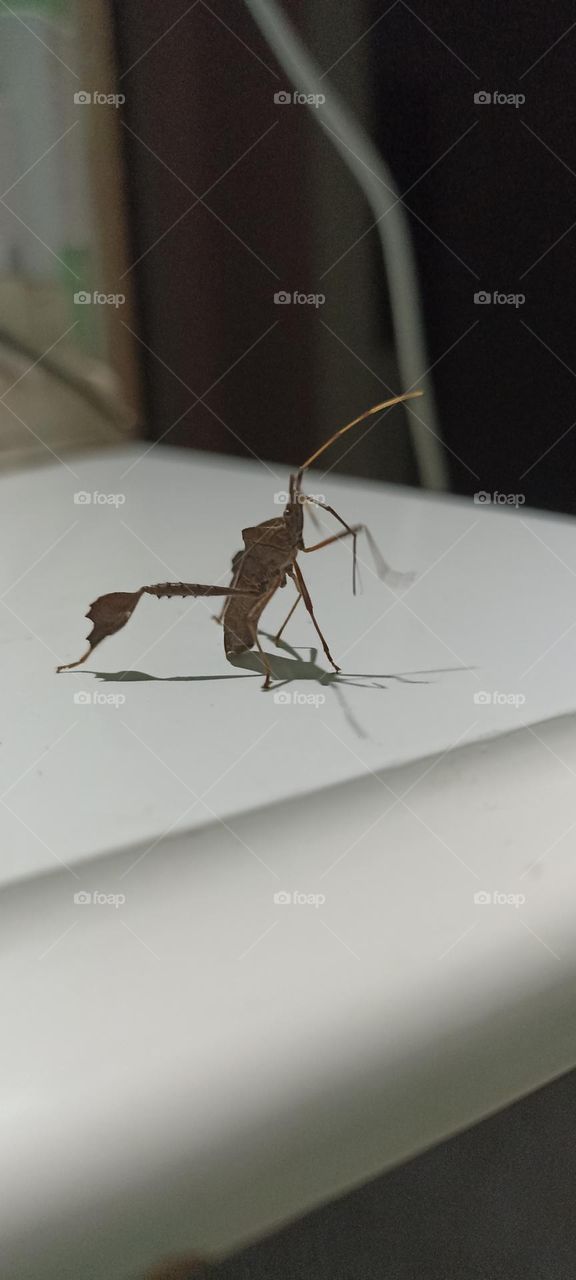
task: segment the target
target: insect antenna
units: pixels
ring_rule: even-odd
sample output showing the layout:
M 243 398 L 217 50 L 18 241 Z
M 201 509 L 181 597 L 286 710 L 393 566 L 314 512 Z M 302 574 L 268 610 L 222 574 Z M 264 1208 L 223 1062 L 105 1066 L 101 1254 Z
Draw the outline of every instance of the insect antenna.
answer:
M 299 500 L 303 473 L 339 438 L 355 426 L 376 413 L 413 398 L 423 396 L 423 391 L 418 389 L 391 398 L 374 406 L 338 430 L 314 452 L 290 479 L 290 502 Z M 377 570 L 382 577 L 394 577 L 393 573 L 386 564 L 375 542 L 368 530 L 364 527 Z M 357 535 L 359 527 L 354 530 L 345 525 L 352 537 L 353 579 L 353 593 L 356 594 L 357 574 Z M 334 510 L 320 501 L 315 504 L 331 512 L 341 523 L 345 524 Z M 314 499 L 310 498 L 306 501 L 314 503 Z
M 300 478 L 305 470 L 309 468 L 336 440 L 362 421 L 378 412 L 413 398 L 423 396 L 423 390 L 414 390 L 392 398 L 374 406 L 338 430 L 322 445 L 300 466 L 297 475 L 296 491 L 298 491 Z

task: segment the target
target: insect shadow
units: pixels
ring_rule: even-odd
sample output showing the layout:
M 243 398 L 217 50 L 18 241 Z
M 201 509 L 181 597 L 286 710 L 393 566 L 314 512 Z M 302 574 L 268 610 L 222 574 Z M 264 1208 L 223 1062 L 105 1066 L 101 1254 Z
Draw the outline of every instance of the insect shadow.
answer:
M 276 644 L 276 652 L 265 655 L 274 680 L 270 693 L 280 689 L 285 685 L 296 681 L 315 682 L 323 688 L 331 689 L 337 697 L 346 720 L 358 736 L 367 737 L 365 732 L 352 713 L 342 693 L 342 686 L 386 691 L 389 681 L 414 685 L 430 684 L 428 677 L 473 669 L 465 666 L 450 667 L 395 673 L 358 673 L 354 672 L 336 673 L 318 665 L 318 648 L 306 645 L 309 657 L 304 659 L 298 649 L 283 640 L 277 641 L 274 636 L 262 630 L 261 635 Z M 107 682 L 165 681 L 170 682 L 199 682 L 255 678 L 262 676 L 263 664 L 258 652 L 248 651 L 242 654 L 228 656 L 229 663 L 245 674 L 197 675 L 160 677 L 135 670 L 112 672 L 91 672 L 97 679 Z

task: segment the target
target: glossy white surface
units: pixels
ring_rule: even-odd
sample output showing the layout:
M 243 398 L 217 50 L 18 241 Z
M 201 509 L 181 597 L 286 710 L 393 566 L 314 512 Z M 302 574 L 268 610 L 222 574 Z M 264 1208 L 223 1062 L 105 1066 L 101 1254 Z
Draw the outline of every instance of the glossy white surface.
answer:
M 12 562 L 5 585 L 26 573 L 5 598 L 3 666 L 11 715 L 2 750 L 2 892 L 0 896 L 4 1038 L 1 1073 L 0 1248 L 6 1280 L 119 1280 L 169 1252 L 222 1253 L 466 1125 L 575 1064 L 575 721 L 573 711 L 575 524 L 329 478 L 310 481 L 348 518 L 365 518 L 393 566 L 421 573 L 401 602 L 366 570 L 360 598 L 349 598 L 350 559 L 342 545 L 302 560 L 320 619 L 342 665 L 387 687 L 320 686 L 302 667 L 286 691 L 326 696 L 323 704 L 274 702 L 251 671 L 230 668 L 204 603 L 146 601 L 124 632 L 104 644 L 86 670 L 56 677 L 52 666 L 81 652 L 86 604 L 101 592 L 171 578 L 218 582 L 238 544 L 237 528 L 273 513 L 274 482 L 260 467 L 154 452 L 119 481 L 138 453 L 73 462 L 80 481 L 55 468 L 1 482 Z M 74 489 L 127 494 L 123 507 L 73 506 Z M 317 643 L 299 609 L 286 636 L 295 645 Z M 163 680 L 105 681 L 93 675 L 133 667 Z M 126 703 L 73 703 L 76 691 L 124 693 Z M 479 691 L 515 695 L 515 703 L 474 703 Z
M 471 500 L 449 500 L 311 473 L 309 492 L 321 492 L 349 519 L 367 521 L 392 567 L 420 575 L 400 596 L 375 576 L 367 547 L 361 543 L 363 594 L 351 597 L 351 555 L 345 543 L 301 559 L 320 621 L 345 676 L 358 673 L 357 686 L 316 680 L 328 669 L 322 654 L 311 668 L 308 648 L 319 644 L 302 605 L 290 623 L 285 638 L 301 650 L 299 666 L 286 654 L 275 660 L 279 675 L 293 678 L 282 692 L 325 697 L 325 703 L 279 704 L 261 691 L 252 655 L 244 669 L 231 667 L 224 657 L 221 633 L 210 619 L 218 602 L 144 599 L 124 631 L 104 643 L 84 668 L 55 677 L 55 664 L 79 657 L 90 625 L 83 616 L 90 601 L 106 590 L 130 590 L 146 582 L 173 579 L 225 583 L 242 526 L 281 512 L 273 493 L 288 486 L 284 470 L 155 448 L 141 463 L 141 448 L 72 461 L 76 477 L 61 466 L 10 477 L 1 481 L 2 595 L 2 699 L 6 722 L 0 769 L 0 792 L 10 789 L 1 817 L 3 881 L 159 836 L 167 830 L 185 830 L 270 802 L 361 776 L 366 768 L 385 768 L 508 728 L 574 709 L 574 576 L 576 572 L 576 526 L 574 522 L 473 505 Z M 290 584 L 270 607 L 263 624 L 272 631 L 294 599 Z M 126 497 L 122 505 L 73 503 L 78 491 Z M 485 692 L 524 697 L 526 703 L 475 705 L 474 694 Z M 73 702 L 78 693 L 102 700 L 82 705 Z M 308 525 L 309 544 L 323 536 Z M 337 526 L 322 512 L 325 533 Z M 127 668 L 145 678 L 118 678 Z

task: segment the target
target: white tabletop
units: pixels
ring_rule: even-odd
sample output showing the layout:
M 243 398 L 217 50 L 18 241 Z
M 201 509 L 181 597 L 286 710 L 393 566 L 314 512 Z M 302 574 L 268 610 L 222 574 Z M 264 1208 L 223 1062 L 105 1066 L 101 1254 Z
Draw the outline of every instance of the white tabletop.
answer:
M 321 678 L 327 667 L 301 605 L 285 636 L 300 651 L 273 659 L 289 703 L 261 691 L 254 658 L 235 668 L 226 662 L 208 601 L 143 600 L 125 630 L 102 645 L 83 669 L 56 676 L 55 664 L 79 657 L 89 626 L 82 614 L 97 594 L 169 579 L 222 583 L 242 527 L 280 512 L 273 495 L 288 484 L 282 469 L 158 449 L 134 449 L 47 468 L 6 478 L 0 484 L 4 547 L 2 628 L 5 725 L 1 754 L 2 942 L 6 1046 L 2 1066 L 1 1247 L 5 1277 L 75 1277 L 120 1278 L 171 1251 L 224 1252 L 475 1120 L 576 1063 L 574 900 L 574 663 L 576 527 L 572 521 L 315 474 L 308 483 L 348 519 L 366 521 L 393 567 L 419 575 L 398 595 L 374 575 L 366 546 L 361 546 L 363 594 L 351 597 L 351 557 L 344 543 L 301 560 L 318 616 L 346 682 Z M 289 585 L 263 621 L 271 631 L 293 602 Z M 123 496 L 124 502 L 73 503 L 78 492 Z

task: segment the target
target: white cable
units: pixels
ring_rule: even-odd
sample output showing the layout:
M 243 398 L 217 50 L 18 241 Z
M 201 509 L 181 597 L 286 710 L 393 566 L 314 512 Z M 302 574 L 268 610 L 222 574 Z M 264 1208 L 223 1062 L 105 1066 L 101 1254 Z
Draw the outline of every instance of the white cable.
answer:
M 407 221 L 394 180 L 385 162 L 362 127 L 332 87 L 318 107 L 311 107 L 314 116 L 327 126 L 326 132 L 360 186 L 376 218 L 388 283 L 402 390 L 408 390 L 417 385 L 426 392 L 417 409 L 420 420 L 406 407 L 421 483 L 429 489 L 448 489 L 448 479 L 437 418 L 433 387 L 428 373 L 428 359 L 422 321 L 417 273 Z M 246 5 L 282 67 L 298 91 L 306 94 L 323 95 L 326 86 L 321 80 L 320 70 L 275 0 L 245 0 Z

